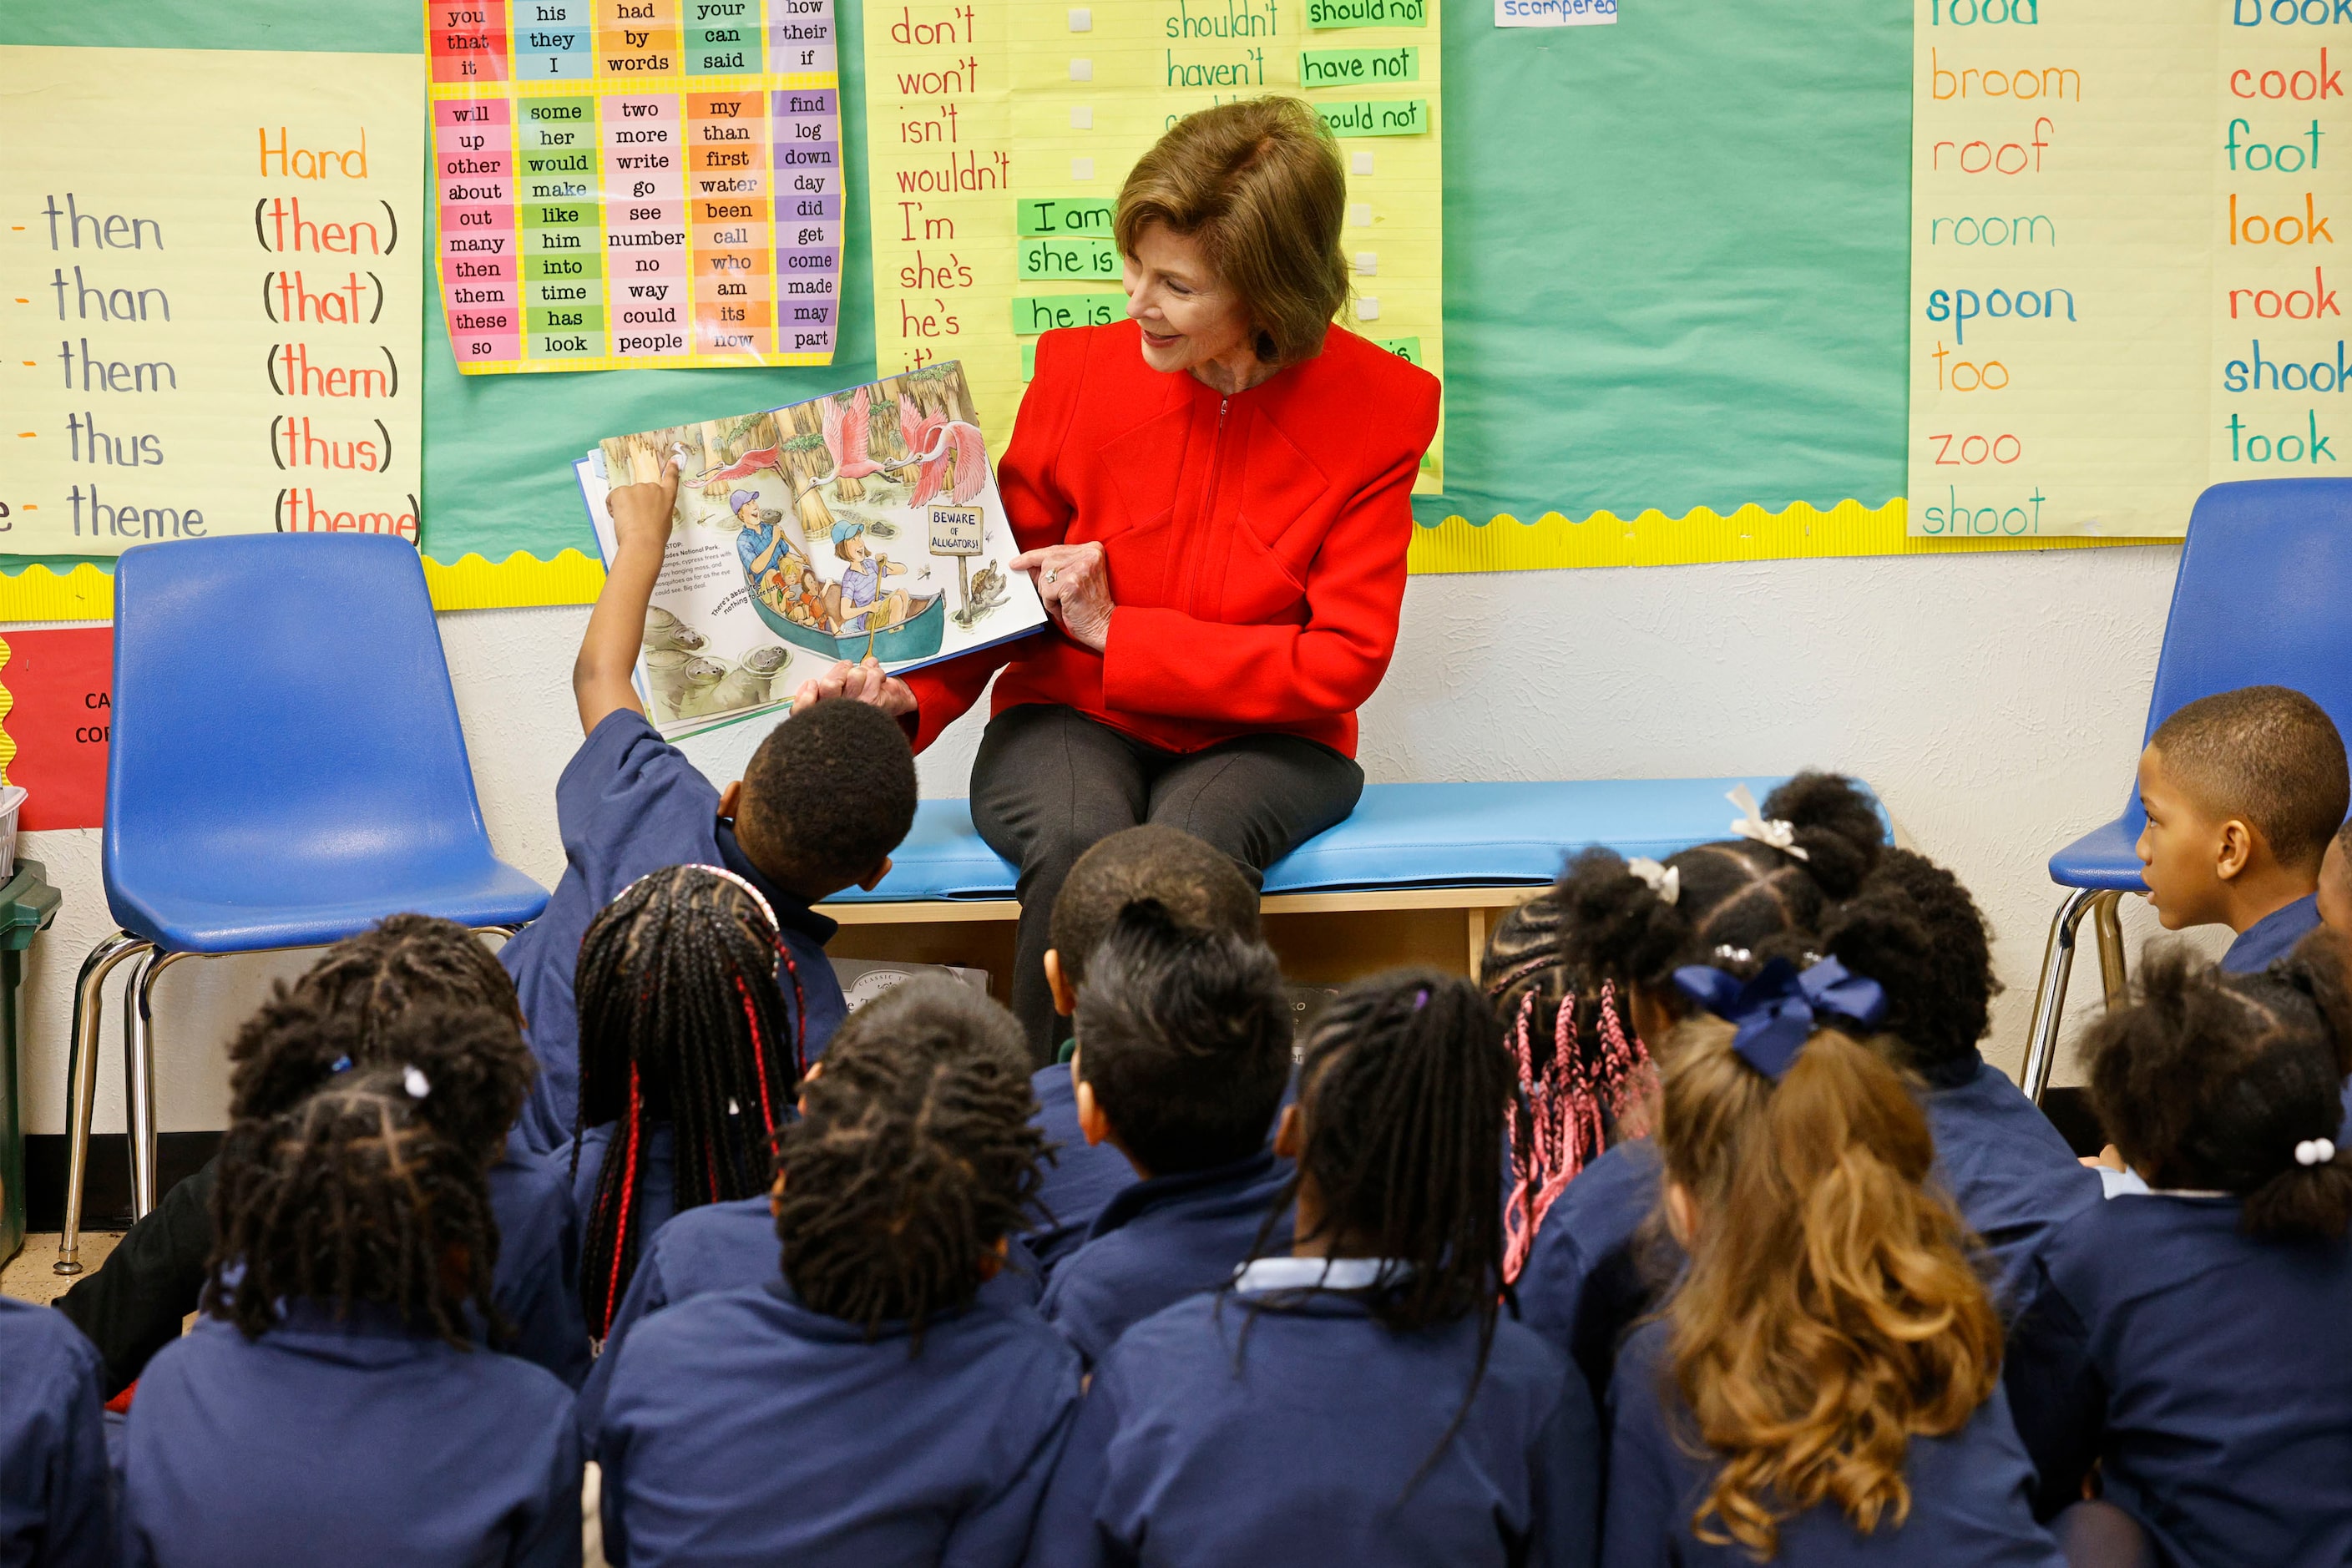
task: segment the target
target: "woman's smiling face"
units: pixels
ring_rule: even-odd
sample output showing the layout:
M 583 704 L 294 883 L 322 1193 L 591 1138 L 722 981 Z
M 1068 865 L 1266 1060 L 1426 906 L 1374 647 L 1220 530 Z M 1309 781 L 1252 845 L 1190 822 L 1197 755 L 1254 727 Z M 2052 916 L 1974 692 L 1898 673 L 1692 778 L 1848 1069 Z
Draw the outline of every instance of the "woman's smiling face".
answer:
M 1147 226 L 1137 240 L 1135 254 L 1124 258 L 1124 286 L 1129 297 L 1128 315 L 1140 325 L 1142 355 L 1152 369 L 1165 373 L 1191 371 L 1210 363 L 1242 358 L 1254 362 L 1253 328 L 1246 304 L 1210 267 L 1196 240 L 1157 222 Z

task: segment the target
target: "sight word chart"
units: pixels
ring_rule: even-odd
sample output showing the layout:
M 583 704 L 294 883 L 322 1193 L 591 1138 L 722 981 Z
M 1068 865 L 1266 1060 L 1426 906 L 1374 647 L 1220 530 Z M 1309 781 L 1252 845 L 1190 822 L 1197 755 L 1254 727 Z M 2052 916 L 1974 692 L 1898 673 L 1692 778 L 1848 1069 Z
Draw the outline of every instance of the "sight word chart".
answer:
M 844 198 L 834 0 L 435 0 L 425 6 L 437 209 L 436 258 L 452 351 L 462 373 L 829 364 L 837 338 Z
M 418 541 L 422 414 L 422 62 L 416 56 L 12 47 L 0 51 L 0 552 L 25 556 L 107 556 L 142 542 L 265 531 L 370 531 Z
M 1908 527 L 1913 535 L 1966 538 L 2063 535 L 2179 536 L 2201 489 L 2224 480 L 2343 475 L 2352 443 L 2339 240 L 2352 240 L 2352 124 L 2343 82 L 2352 61 L 2352 5 L 2329 0 L 1915 0 Z
M 1441 45 L 1434 0 L 865 0 L 865 39 L 877 358 L 886 374 L 960 359 L 993 449 L 1003 450 L 1043 331 L 1120 320 L 1127 306 L 1112 222 L 1118 192 L 1133 163 L 1185 114 L 1223 102 L 1280 93 L 1306 97 L 1338 137 L 1349 184 L 1343 244 L 1351 266 L 1352 299 L 1339 322 L 1444 377 Z M 1442 477 L 1442 428 L 1415 486 L 1434 492 Z

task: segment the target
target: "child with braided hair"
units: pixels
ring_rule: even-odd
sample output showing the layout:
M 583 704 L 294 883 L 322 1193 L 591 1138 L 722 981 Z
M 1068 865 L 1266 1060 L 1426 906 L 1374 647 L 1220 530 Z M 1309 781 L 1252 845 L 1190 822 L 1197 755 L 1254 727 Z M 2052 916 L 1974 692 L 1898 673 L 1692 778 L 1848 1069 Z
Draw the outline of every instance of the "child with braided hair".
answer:
M 623 889 L 648 872 L 678 864 L 724 867 L 758 889 L 780 933 L 777 969 L 795 1044 L 814 1060 L 845 1015 L 845 1000 L 824 949 L 838 927 L 813 906 L 851 886 L 875 887 L 913 821 L 918 789 L 908 731 L 859 695 L 879 692 L 882 672 L 869 661 L 848 682 L 804 682 L 789 716 L 762 740 L 740 779 L 718 788 L 646 719 L 633 678 L 677 495 L 677 468 L 666 463 L 659 482 L 616 487 L 608 500 L 620 547 L 583 637 L 572 681 L 584 741 L 557 782 L 555 806 L 567 864 L 544 911 L 499 954 L 514 979 L 541 1070 L 519 1131 L 530 1148 L 551 1152 L 577 1131 L 580 1018 L 574 987 L 587 927 Z
M 1612 1434 L 1601 1562 L 1609 1568 L 1791 1563 L 1815 1567 L 1964 1563 L 1974 1568 L 2063 1568 L 2057 1546 L 2032 1517 L 2030 1467 L 2000 1390 L 2002 1331 L 1963 1219 L 1931 1180 L 1934 1140 L 1890 1042 L 1872 1040 L 1887 1006 L 1882 988 L 1827 958 L 1802 972 L 1779 959 L 1748 981 L 1709 966 L 1685 966 L 1675 978 L 1710 1015 L 1680 1025 L 1664 1080 L 1657 1139 L 1664 1160 L 1664 1214 L 1690 1261 L 1659 1314 L 1625 1342 L 1611 1384 Z
M 576 987 L 580 1024 L 579 1100 L 574 1140 L 556 1156 L 569 1164 L 583 1230 L 579 1289 L 592 1336 L 604 1340 L 650 1237 L 681 1209 L 750 1198 L 768 1187 L 775 1134 L 789 1118 L 804 1066 L 798 1009 L 788 1008 L 774 978 L 779 959 L 795 984 L 800 965 L 782 944 L 773 912 L 755 886 L 729 870 L 706 866 L 672 866 L 652 872 L 628 886 L 589 926 L 581 945 Z
M 1276 1146 L 1295 1161 L 1296 1231 L 1283 1256 L 1256 1255 L 1219 1291 L 1192 1296 L 1129 1329 L 1099 1363 L 1040 1522 L 1037 1562 L 1059 1567 L 1148 1561 L 1169 1565 L 1297 1563 L 1586 1565 L 1593 1560 L 1599 1455 L 1594 1413 L 1580 1377 L 1534 1333 L 1500 1314 L 1503 1136 L 1513 1069 L 1482 994 L 1464 980 L 1402 971 L 1351 984 L 1332 1001 L 1308 1037 L 1297 1102 L 1284 1110 Z
M 778 1252 L 772 1198 L 764 1191 L 757 1196 L 686 1208 L 652 1234 L 604 1336 L 603 1349 L 581 1390 L 576 1410 L 583 1440 L 593 1445 L 627 1336 L 639 1321 L 683 1300 L 730 1289 L 766 1284 L 778 1276 Z M 893 988 L 851 1015 L 828 1047 L 825 1062 L 836 1062 L 846 1053 L 874 1048 L 932 1053 L 944 1060 L 975 1053 L 991 1057 L 1013 1070 L 1027 1073 L 1030 1049 L 1015 1020 L 1002 1008 L 974 1010 L 965 1005 L 971 992 L 953 980 L 927 974 Z M 1034 1306 L 1040 1284 L 1040 1265 L 1017 1237 L 1008 1244 L 1005 1263 L 983 1286 L 982 1295 L 1007 1305 Z M 820 1062 L 811 1067 L 810 1080 L 825 1070 Z
M 546 1156 L 531 1152 L 507 1135 L 534 1073 L 507 973 L 475 932 L 452 921 L 403 913 L 331 946 L 292 986 L 281 985 L 231 1041 L 231 1117 L 267 1119 L 287 1110 L 343 1069 L 381 1064 L 386 1034 L 413 1009 L 464 1006 L 498 1022 L 407 1048 L 432 1053 L 423 1070 L 452 1089 L 424 1107 L 444 1135 L 481 1152 L 500 1242 L 493 1282 L 495 1298 L 514 1335 L 504 1348 L 577 1384 L 589 1369 L 589 1345 L 577 1295 L 579 1234 L 568 1174 Z M 59 1304 L 102 1351 L 110 1398 L 132 1384 L 153 1353 L 180 1336 L 183 1320 L 196 1309 L 216 1234 L 209 1207 L 218 1165 L 210 1161 L 131 1229 L 97 1273 L 68 1292 Z
M 605 1553 L 614 1564 L 791 1563 L 802 1568 L 938 1563 L 1010 1568 L 1025 1558 L 1038 1501 L 1079 1398 L 1078 1365 L 1056 1334 L 1024 1306 L 992 1297 L 987 1287 L 1034 1192 L 1042 1139 L 1030 1124 L 1027 1055 L 1018 1027 L 996 1004 L 950 983 L 924 989 L 898 1016 L 922 1027 L 855 1037 L 864 1009 L 804 1088 L 802 1114 L 780 1133 L 772 1236 L 781 1247 L 781 1275 L 759 1286 L 698 1296 L 644 1320 L 627 1338 L 599 1425 Z
M 436 1037 L 505 1026 L 505 1019 L 477 1010 L 415 1007 L 376 1038 L 383 1066 L 353 1067 L 275 1115 L 239 1118 L 225 1138 L 213 1204 L 220 1236 L 198 1327 L 150 1363 L 129 1419 L 121 1519 L 125 1563 L 159 1568 L 372 1562 L 450 1565 L 579 1563 L 581 1461 L 566 1387 L 542 1368 L 477 1347 L 473 1323 L 499 1318 L 491 1285 L 499 1244 L 479 1150 L 441 1131 L 426 1110 L 433 1097 L 465 1092 L 418 1068 Z
M 2006 1376 L 2020 1433 L 2038 1468 L 2037 1505 L 2053 1516 L 2075 1563 L 2189 1563 L 2207 1568 L 2352 1563 L 2352 1358 L 2344 1351 L 2352 1294 L 2352 1148 L 2340 1148 L 2340 1079 L 2352 1033 L 2352 942 L 2323 928 L 2265 973 L 2233 973 L 2174 952 L 2155 953 L 2141 967 L 2138 999 L 2101 1017 L 2085 1040 L 2092 1100 L 2103 1125 L 2148 1190 L 2090 1205 L 2053 1229 L 2037 1256 L 2032 1300 L 2015 1328 Z M 2101 1500 L 2081 1501 L 2095 1475 Z M 2074 1552 L 2078 1534 L 2102 1549 Z
M 1798 957 L 1816 946 L 1815 928 L 1836 903 L 1856 892 L 1885 853 L 1885 825 L 1870 797 L 1843 776 L 1805 772 L 1776 788 L 1758 811 L 1744 788 L 1734 793 L 1736 837 L 1678 852 L 1662 865 L 1629 861 L 1598 847 L 1573 858 L 1551 893 L 1560 1001 L 1530 989 L 1507 1025 L 1528 1093 L 1528 1137 L 1515 1140 L 1508 1259 L 1527 1321 L 1574 1358 L 1595 1391 L 1606 1390 L 1621 1333 L 1646 1310 L 1680 1263 L 1670 1238 L 1654 1224 L 1660 1166 L 1654 1142 L 1638 1136 L 1648 1112 L 1639 1095 L 1655 1082 L 1650 1047 L 1662 1045 L 1687 1006 L 1670 983 L 1676 966 L 1703 963 L 1750 975 L 1775 956 Z M 1604 1152 L 1597 1135 L 1605 1123 L 1618 1137 Z M 1517 968 L 1542 973 L 1525 956 Z

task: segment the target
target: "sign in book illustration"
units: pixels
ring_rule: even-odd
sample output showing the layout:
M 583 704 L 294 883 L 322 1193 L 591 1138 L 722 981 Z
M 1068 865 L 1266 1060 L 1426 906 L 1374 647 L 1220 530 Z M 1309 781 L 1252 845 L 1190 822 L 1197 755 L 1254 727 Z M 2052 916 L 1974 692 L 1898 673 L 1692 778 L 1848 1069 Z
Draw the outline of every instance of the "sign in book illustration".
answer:
M 656 480 L 675 455 L 682 474 L 672 533 L 648 614 L 636 681 L 649 715 L 665 735 L 677 736 L 732 722 L 788 703 L 794 688 L 842 659 L 875 658 L 896 674 L 1038 630 L 1047 619 L 1029 578 L 1006 565 L 1016 552 L 961 364 L 950 361 L 778 409 L 606 439 L 576 466 L 584 500 L 607 563 L 616 549 L 605 500 L 612 486 Z

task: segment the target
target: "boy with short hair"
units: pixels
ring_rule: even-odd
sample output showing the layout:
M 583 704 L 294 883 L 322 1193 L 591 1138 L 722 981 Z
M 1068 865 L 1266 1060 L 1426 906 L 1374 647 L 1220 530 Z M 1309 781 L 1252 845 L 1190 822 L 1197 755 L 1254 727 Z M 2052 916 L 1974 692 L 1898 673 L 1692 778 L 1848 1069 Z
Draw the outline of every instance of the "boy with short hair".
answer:
M 1290 1246 L 1290 1221 L 1279 1213 L 1290 1172 L 1265 1142 L 1291 1074 L 1292 1050 L 1288 1009 L 1274 954 L 1261 943 L 1184 928 L 1154 900 L 1129 902 L 1088 961 L 1088 983 L 1077 1001 L 1076 1121 L 1089 1144 L 1118 1147 L 1140 1179 L 1114 1196 L 1090 1226 L 1084 1243 L 1054 1270 L 1039 1307 L 1091 1365 L 1129 1327 L 1192 1294 L 1223 1286 L 1255 1251 L 1284 1252 Z
M 679 480 L 674 460 L 658 483 L 619 487 L 609 495 L 617 548 L 574 663 L 573 685 L 585 741 L 557 783 L 557 809 L 568 865 L 545 910 L 499 954 L 513 979 L 541 1070 L 517 1129 L 523 1142 L 543 1153 L 572 1135 L 578 1092 L 577 1023 L 572 987 L 583 935 L 594 914 L 639 876 L 677 863 L 721 866 L 753 884 L 773 910 L 786 952 L 784 994 L 813 1057 L 843 1019 L 846 1004 L 824 950 L 836 925 L 811 907 L 845 888 L 877 884 L 915 815 L 916 780 L 910 747 L 898 723 L 864 700 L 823 700 L 845 684 L 853 699 L 879 687 L 878 666 L 853 667 L 848 682 L 803 683 L 789 717 L 758 748 L 742 779 L 718 790 L 648 721 L 632 681 L 652 592 L 661 569 Z
M 1044 971 L 1055 1010 L 1066 1018 L 1076 1015 L 1089 958 L 1129 904 L 1154 900 L 1180 927 L 1256 942 L 1261 932 L 1258 893 L 1231 857 L 1194 836 L 1162 825 L 1144 825 L 1105 837 L 1077 859 L 1055 901 Z M 1088 1143 L 1077 1121 L 1076 1078 L 1068 1065 L 1075 1041 L 1065 1043 L 1057 1060 L 1036 1070 L 1031 1081 L 1039 1106 L 1035 1122 L 1056 1152 L 1037 1193 L 1041 1226 L 1024 1238 L 1047 1274 L 1078 1246 L 1107 1203 L 1136 1180 L 1133 1168 L 1114 1146 Z
M 2148 820 L 2137 846 L 2151 902 L 2167 931 L 2211 922 L 2229 925 L 2238 937 L 2219 963 L 2232 973 L 2257 972 L 2285 953 L 2320 921 L 2315 896 L 2324 853 L 2344 819 L 2352 790 L 2342 738 L 2327 714 L 2307 696 L 2284 687 L 2263 684 L 2220 693 L 2187 703 L 2162 722 L 2150 738 L 2138 767 L 2139 796 Z

